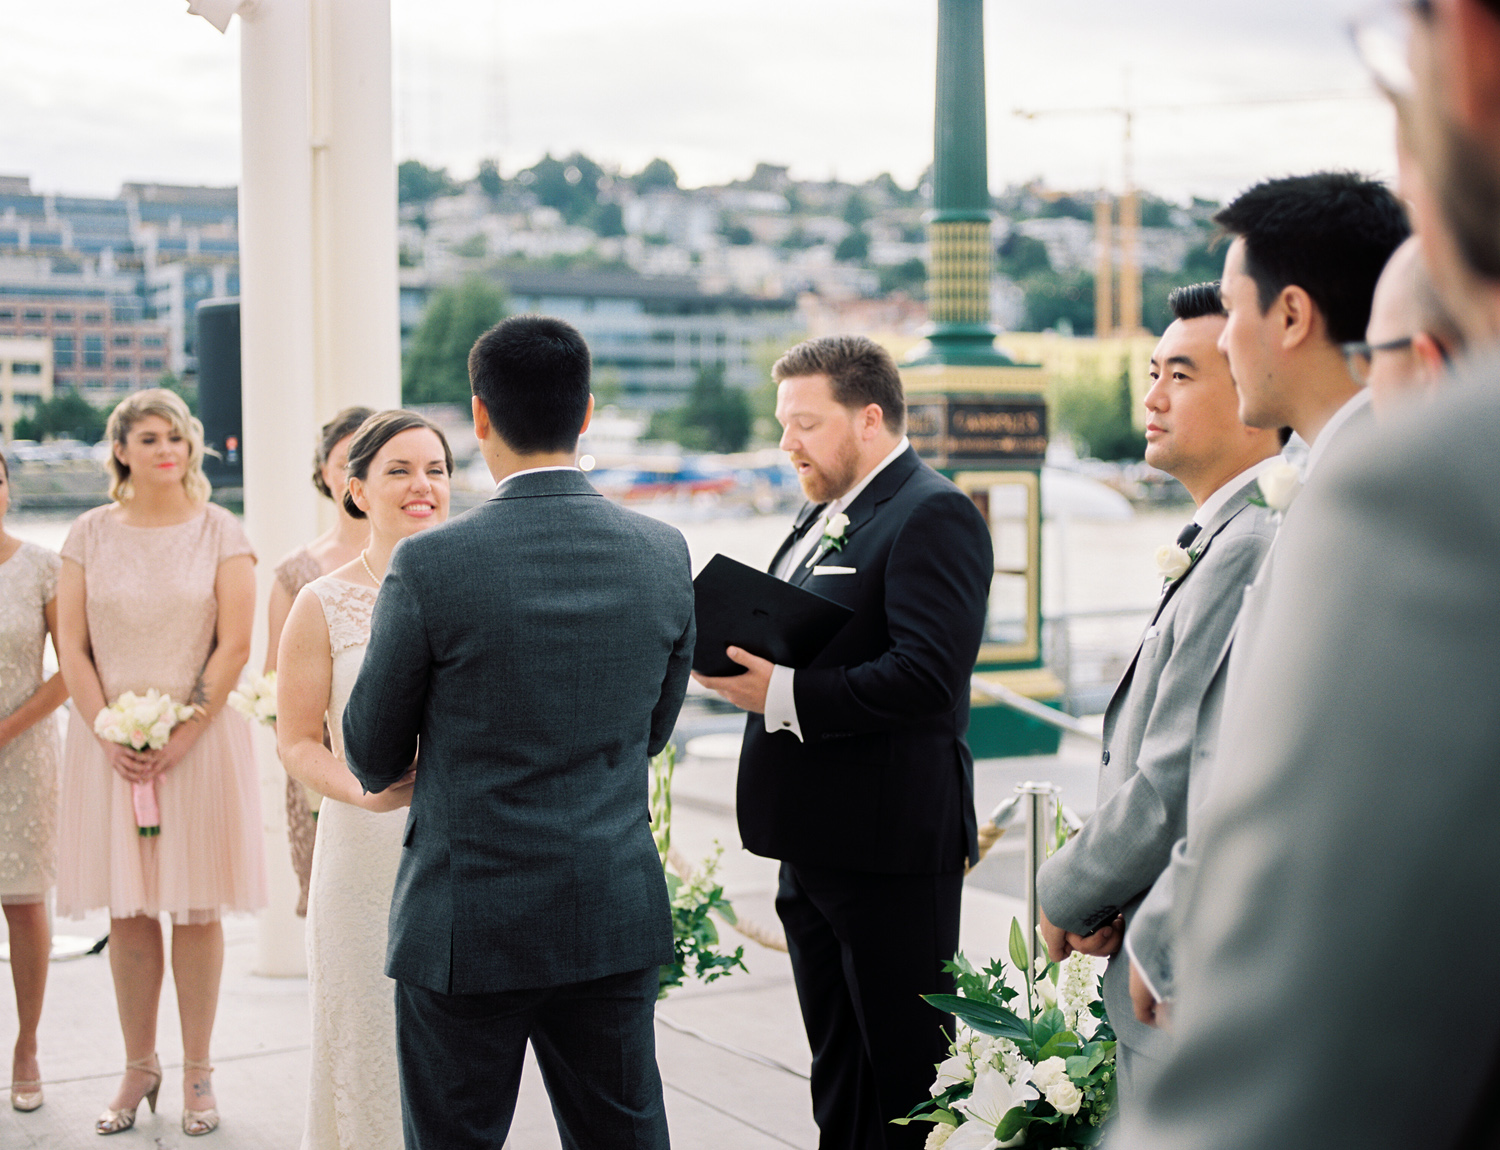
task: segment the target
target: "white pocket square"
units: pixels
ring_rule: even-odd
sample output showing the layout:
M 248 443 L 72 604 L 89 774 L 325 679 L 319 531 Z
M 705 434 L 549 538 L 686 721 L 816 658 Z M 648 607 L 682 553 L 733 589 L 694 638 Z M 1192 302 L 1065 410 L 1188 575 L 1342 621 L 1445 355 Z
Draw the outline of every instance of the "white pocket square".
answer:
M 857 569 L 852 567 L 817 565 L 812 570 L 812 576 L 825 575 L 844 575 L 857 573 Z

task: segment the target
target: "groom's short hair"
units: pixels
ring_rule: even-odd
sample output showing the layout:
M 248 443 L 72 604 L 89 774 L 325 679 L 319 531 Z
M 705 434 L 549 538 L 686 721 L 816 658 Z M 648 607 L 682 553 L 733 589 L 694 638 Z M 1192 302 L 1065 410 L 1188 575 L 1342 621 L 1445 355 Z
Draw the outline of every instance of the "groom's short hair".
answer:
M 500 439 L 517 454 L 538 454 L 570 450 L 576 445 L 588 407 L 591 364 L 589 348 L 578 330 L 562 320 L 536 315 L 508 317 L 480 336 L 469 353 L 468 368 L 473 393 L 483 404 Z

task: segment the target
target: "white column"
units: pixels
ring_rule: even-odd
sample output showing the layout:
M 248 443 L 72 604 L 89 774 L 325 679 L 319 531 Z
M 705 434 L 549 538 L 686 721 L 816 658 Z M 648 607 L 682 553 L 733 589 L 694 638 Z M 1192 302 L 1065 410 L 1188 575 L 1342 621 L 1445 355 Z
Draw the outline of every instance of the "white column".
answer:
M 275 563 L 317 534 L 317 497 L 308 480 L 308 458 L 315 427 L 313 245 L 308 96 L 310 0 L 262 0 L 241 23 L 242 174 L 239 199 L 243 405 L 246 525 L 259 559 L 255 647 L 251 666 L 258 669 L 264 658 L 266 606 Z M 267 730 L 256 734 L 271 902 L 261 917 L 257 974 L 294 977 L 306 973 L 301 923 L 295 916 L 296 880 L 289 861 L 284 803 L 285 778 Z

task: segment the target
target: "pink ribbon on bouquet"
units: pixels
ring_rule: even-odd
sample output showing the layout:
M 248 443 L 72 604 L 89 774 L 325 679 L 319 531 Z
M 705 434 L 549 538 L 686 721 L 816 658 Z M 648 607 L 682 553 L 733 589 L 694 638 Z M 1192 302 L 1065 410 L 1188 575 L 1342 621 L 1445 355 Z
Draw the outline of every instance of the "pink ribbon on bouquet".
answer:
M 155 779 L 147 782 L 131 783 L 133 808 L 139 835 L 144 837 L 160 835 L 160 818 L 156 792 Z

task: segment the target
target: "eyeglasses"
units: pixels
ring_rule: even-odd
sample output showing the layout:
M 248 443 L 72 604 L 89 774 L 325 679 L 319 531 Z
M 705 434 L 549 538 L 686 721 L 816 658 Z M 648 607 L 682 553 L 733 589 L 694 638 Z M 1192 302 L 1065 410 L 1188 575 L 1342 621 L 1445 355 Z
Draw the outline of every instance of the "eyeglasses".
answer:
M 1434 12 L 1433 0 L 1387 0 L 1350 21 L 1348 30 L 1356 51 L 1375 83 L 1386 96 L 1399 103 L 1412 95 L 1415 85 L 1410 59 L 1411 38 L 1415 24 L 1431 22 Z
M 1351 341 L 1340 343 L 1340 348 L 1352 377 L 1363 386 L 1368 382 L 1367 376 L 1376 353 L 1397 351 L 1409 349 L 1413 345 L 1414 337 L 1409 336 L 1374 344 L 1363 341 Z

